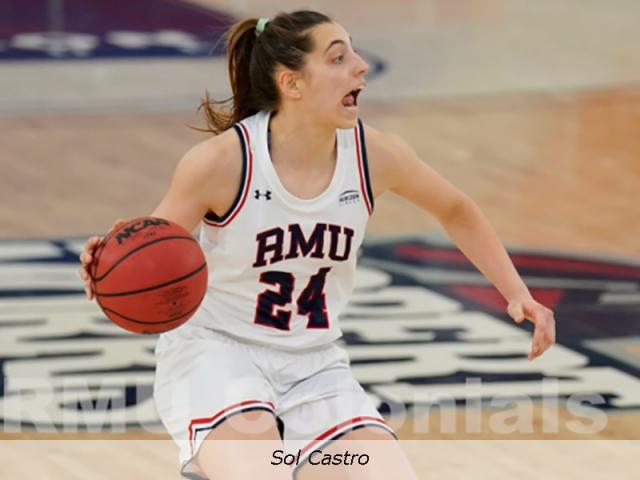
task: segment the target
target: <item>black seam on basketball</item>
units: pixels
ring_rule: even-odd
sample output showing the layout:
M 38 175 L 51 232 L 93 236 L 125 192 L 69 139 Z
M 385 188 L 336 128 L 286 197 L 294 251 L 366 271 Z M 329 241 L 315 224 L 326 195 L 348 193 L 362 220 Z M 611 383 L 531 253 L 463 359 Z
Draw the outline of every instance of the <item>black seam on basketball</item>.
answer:
M 156 243 L 167 240 L 178 239 L 184 239 L 192 241 L 198 243 L 192 236 L 172 236 L 168 237 L 165 237 L 158 239 L 153 240 L 139 246 L 129 252 L 112 265 L 109 270 L 99 277 L 91 277 L 91 279 L 95 284 L 101 281 L 107 276 L 121 263 L 127 258 L 138 251 L 147 246 Z
M 101 303 L 100 300 L 97 296 L 97 293 L 93 287 L 95 286 L 93 284 L 92 286 L 92 293 L 94 294 L 94 298 L 95 300 L 98 304 L 102 311 L 103 310 L 104 312 L 105 308 Z
M 203 300 L 205 296 L 204 294 L 197 304 L 197 306 L 186 312 L 180 315 L 167 320 L 161 321 L 151 321 L 137 320 L 126 316 L 114 310 L 106 308 L 101 308 L 105 313 L 108 312 L 117 315 L 122 318 L 128 321 L 139 324 L 148 325 L 160 325 L 173 322 L 182 318 L 189 315 L 197 309 L 198 309 Z
M 96 297 L 113 297 L 124 296 L 147 292 L 167 286 L 184 280 L 198 273 L 203 270 L 207 266 L 206 261 L 202 265 L 195 270 L 181 277 L 177 278 L 165 283 L 148 287 L 142 289 L 123 292 L 107 293 L 100 293 L 96 292 Z

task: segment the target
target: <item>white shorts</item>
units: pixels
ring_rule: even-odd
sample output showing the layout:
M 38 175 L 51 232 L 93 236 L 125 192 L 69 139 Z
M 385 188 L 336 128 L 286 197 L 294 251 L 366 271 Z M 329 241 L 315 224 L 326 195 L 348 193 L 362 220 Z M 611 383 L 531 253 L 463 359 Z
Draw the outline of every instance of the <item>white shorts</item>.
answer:
M 384 422 L 372 401 L 351 373 L 348 356 L 344 349 L 334 343 L 308 350 L 291 352 L 239 341 L 225 334 L 186 323 L 177 329 L 160 336 L 156 349 L 157 364 L 154 391 L 155 402 L 162 422 L 180 448 L 181 473 L 189 478 L 198 478 L 190 475 L 200 473 L 195 462 L 191 462 L 206 435 L 224 420 L 237 413 L 252 410 L 266 410 L 272 412 L 278 420 L 285 451 L 294 453 L 302 449 L 302 455 L 322 446 L 355 428 L 367 425 L 379 426 L 393 432 Z

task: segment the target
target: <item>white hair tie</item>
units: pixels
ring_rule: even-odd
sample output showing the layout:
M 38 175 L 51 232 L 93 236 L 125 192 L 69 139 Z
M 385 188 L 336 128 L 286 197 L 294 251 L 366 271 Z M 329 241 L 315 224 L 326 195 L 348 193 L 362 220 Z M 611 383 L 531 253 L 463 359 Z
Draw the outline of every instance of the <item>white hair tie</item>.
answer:
M 262 33 L 263 33 L 264 30 L 266 25 L 269 21 L 269 18 L 263 17 L 259 19 L 255 28 L 256 32 L 258 35 Z

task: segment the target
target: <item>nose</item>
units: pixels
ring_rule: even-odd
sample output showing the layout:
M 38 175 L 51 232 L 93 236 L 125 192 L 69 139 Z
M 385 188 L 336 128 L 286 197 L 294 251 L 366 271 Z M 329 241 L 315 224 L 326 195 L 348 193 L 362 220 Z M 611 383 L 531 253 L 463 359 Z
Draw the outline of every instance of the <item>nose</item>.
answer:
M 356 53 L 357 60 L 355 68 L 356 75 L 359 76 L 365 76 L 368 72 L 370 68 L 369 64 L 359 55 L 361 54 Z

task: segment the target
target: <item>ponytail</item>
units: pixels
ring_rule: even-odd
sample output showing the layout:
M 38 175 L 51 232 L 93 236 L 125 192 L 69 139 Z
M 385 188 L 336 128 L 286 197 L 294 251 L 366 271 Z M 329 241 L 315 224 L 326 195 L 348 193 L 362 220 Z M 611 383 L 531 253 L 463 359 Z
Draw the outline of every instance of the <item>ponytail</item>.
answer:
M 278 106 L 280 97 L 275 80 L 275 72 L 278 64 L 299 71 L 304 65 L 304 56 L 314 48 L 309 31 L 313 27 L 319 24 L 333 22 L 328 16 L 312 11 L 298 11 L 288 14 L 280 14 L 262 26 L 262 32 L 258 33 L 256 29 L 259 19 L 252 18 L 241 21 L 232 26 L 226 34 L 227 65 L 232 94 L 232 98 L 222 101 L 212 100 L 206 91 L 198 110 L 203 112 L 207 126 L 198 130 L 215 134 L 221 133 L 239 121 L 262 110 L 275 111 Z

